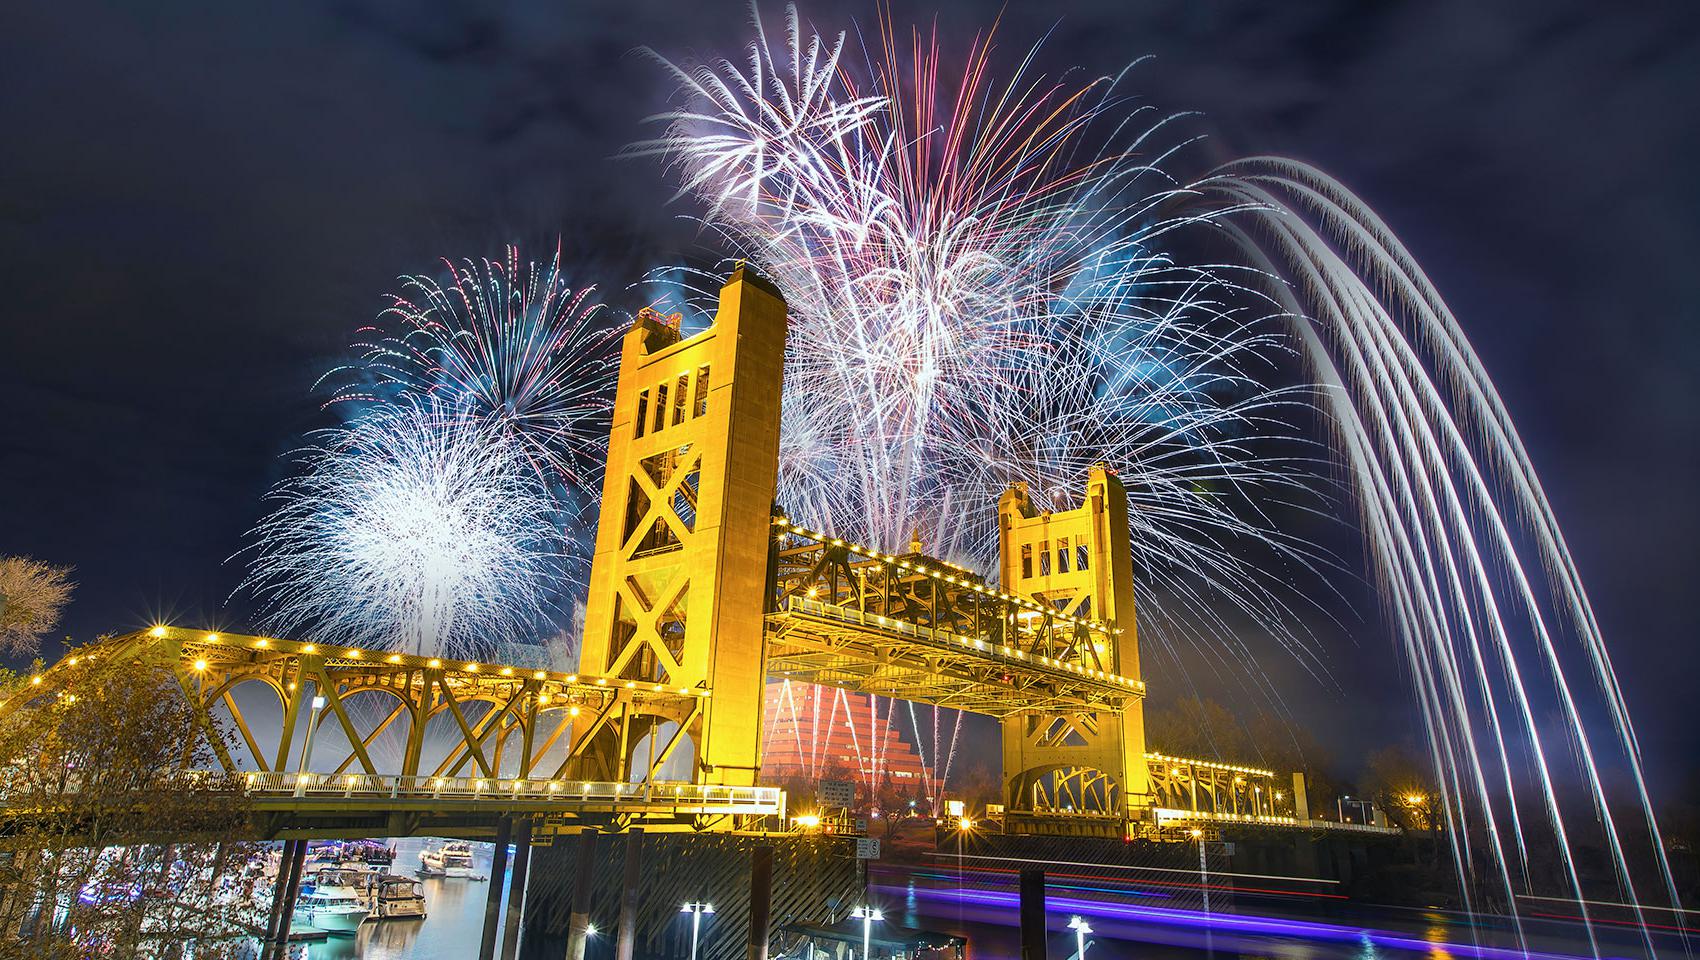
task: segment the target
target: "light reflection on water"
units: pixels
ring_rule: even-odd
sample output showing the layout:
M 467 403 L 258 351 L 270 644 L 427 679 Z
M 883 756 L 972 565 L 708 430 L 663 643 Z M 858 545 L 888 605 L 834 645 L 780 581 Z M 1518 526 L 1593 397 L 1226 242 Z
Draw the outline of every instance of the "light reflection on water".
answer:
M 364 923 L 355 937 L 337 937 L 307 946 L 306 960 L 461 960 L 477 956 L 481 938 L 489 881 L 473 879 L 421 878 L 426 900 L 427 917 L 422 920 L 388 920 Z M 441 841 L 412 838 L 395 840 L 397 855 L 391 873 L 414 877 L 422 850 Z M 474 844 L 475 874 L 486 877 L 490 872 L 493 849 L 489 844 Z

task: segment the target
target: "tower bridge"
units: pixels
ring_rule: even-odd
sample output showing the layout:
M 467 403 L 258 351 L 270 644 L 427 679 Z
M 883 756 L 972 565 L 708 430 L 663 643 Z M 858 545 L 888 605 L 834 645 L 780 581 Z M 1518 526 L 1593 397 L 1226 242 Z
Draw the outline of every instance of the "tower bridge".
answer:
M 1126 491 L 1102 465 L 1087 475 L 1079 508 L 1041 511 L 1018 484 L 998 504 L 999 563 L 995 582 L 915 549 L 895 555 L 803 526 L 775 507 L 786 307 L 776 290 L 741 268 L 725 284 L 713 326 L 687 338 L 676 323 L 644 310 L 624 337 L 583 637 L 575 673 L 156 625 L 81 649 L 35 678 L 0 709 L 0 722 L 55 697 L 150 666 L 168 671 L 202 723 L 220 765 L 243 777 L 265 836 L 408 835 L 503 836 L 518 821 L 529 835 L 647 831 L 775 834 L 787 828 L 785 797 L 760 782 L 765 683 L 778 677 L 984 714 L 1000 723 L 1005 827 L 1012 832 L 1163 839 L 1226 823 L 1310 826 L 1301 780 L 1260 769 L 1163 756 L 1146 748 Z M 256 683 L 276 697 L 276 726 L 254 722 L 235 692 Z M 326 726 L 342 734 L 334 756 L 295 745 Z M 376 713 L 349 708 L 356 696 L 388 705 Z M 398 756 L 373 749 L 386 736 L 403 742 Z M 661 778 L 682 762 L 690 772 L 682 783 Z

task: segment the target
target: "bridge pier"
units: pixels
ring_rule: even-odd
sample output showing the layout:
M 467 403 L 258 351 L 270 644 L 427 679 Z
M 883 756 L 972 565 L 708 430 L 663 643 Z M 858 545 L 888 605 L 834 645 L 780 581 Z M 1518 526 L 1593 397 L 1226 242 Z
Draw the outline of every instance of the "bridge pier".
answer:
M 263 960 L 279 960 L 286 956 L 293 912 L 299 892 L 307 847 L 307 840 L 285 841 L 274 889 L 274 903 L 262 954 Z
M 479 956 L 479 960 L 494 960 L 502 902 L 504 876 L 508 866 L 508 849 L 511 838 L 513 823 L 511 817 L 502 817 L 498 823 L 496 836 L 494 840 L 493 861 L 489 880 Z
M 578 835 L 576 839 L 574 881 L 570 896 L 571 907 L 568 920 L 566 960 L 584 960 L 591 919 L 590 914 L 594 891 L 596 833 L 587 831 Z
M 514 840 L 516 849 L 509 892 L 501 960 L 516 960 L 520 928 L 525 905 L 531 849 L 532 823 L 530 819 L 523 819 L 517 824 Z
M 1021 960 L 1047 960 L 1047 942 L 1045 891 L 1045 877 L 1043 869 L 1025 868 L 1019 872 L 1019 921 L 1021 952 Z
M 619 908 L 618 929 L 615 950 L 615 960 L 633 960 L 640 904 L 639 895 L 641 876 L 643 829 L 630 829 L 624 837 L 624 875 Z
M 770 931 L 773 860 L 773 848 L 767 844 L 761 844 L 752 849 L 750 861 L 750 917 L 747 944 L 747 960 L 767 960 Z

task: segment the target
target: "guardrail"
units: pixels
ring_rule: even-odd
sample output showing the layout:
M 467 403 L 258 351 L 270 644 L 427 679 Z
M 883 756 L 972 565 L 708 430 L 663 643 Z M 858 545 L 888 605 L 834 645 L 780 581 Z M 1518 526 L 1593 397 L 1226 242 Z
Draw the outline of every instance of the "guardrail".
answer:
M 569 807 L 591 804 L 663 807 L 683 812 L 770 814 L 784 814 L 784 796 L 781 788 L 680 783 L 633 783 L 515 778 L 413 777 L 391 775 L 252 772 L 241 775 L 244 788 L 255 800 L 434 800 L 464 802 L 544 802 Z

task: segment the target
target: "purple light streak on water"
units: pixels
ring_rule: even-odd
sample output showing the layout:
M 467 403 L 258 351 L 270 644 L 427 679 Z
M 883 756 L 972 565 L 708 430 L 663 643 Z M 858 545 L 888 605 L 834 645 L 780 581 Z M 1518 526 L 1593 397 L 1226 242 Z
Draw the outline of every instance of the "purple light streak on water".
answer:
M 1576 956 L 1419 939 L 1381 930 L 1249 915 L 1230 915 L 1171 908 L 1146 907 L 1055 896 L 1046 900 L 1060 910 L 1092 917 L 1146 921 L 1177 926 L 1345 942 L 1361 942 L 1366 939 L 1379 946 L 1426 953 L 1440 946 L 1450 953 L 1479 960 L 1585 960 Z M 1014 909 L 1020 906 L 1016 894 L 966 890 L 915 889 L 914 896 L 924 899 L 966 902 Z

